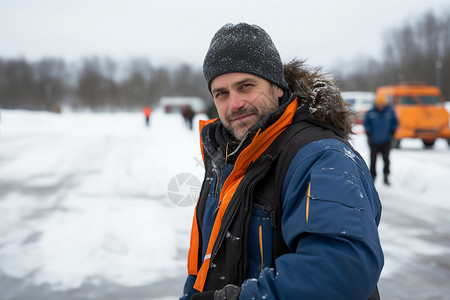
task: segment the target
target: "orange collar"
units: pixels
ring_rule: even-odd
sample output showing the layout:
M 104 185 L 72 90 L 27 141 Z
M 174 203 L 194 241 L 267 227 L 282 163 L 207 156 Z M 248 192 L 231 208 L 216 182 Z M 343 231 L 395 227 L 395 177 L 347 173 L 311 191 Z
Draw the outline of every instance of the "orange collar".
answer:
M 226 180 L 221 191 L 219 201 L 220 205 L 213 227 L 207 248 L 206 254 L 199 270 L 198 268 L 199 240 L 199 234 L 196 213 L 194 216 L 194 220 L 192 228 L 191 237 L 190 248 L 188 256 L 188 273 L 192 275 L 197 275 L 194 288 L 199 291 L 203 290 L 210 264 L 210 260 L 213 247 L 215 243 L 222 223 L 222 219 L 230 201 L 251 162 L 256 160 L 291 123 L 296 112 L 298 104 L 295 99 L 291 104 L 289 104 L 281 117 L 272 125 L 262 132 L 259 130 L 254 136 L 252 141 L 240 154 L 237 159 L 233 170 Z M 203 121 L 200 125 L 200 132 L 206 125 L 215 121 L 215 120 Z M 203 146 L 202 148 L 202 156 L 203 154 Z

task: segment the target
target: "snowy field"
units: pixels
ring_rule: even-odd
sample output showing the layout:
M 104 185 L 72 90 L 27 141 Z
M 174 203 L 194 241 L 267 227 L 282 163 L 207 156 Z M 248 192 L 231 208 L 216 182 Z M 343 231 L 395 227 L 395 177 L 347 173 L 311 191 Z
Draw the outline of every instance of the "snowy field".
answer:
M 189 235 L 194 207 L 192 201 L 203 175 L 197 130 L 190 131 L 178 115 L 166 115 L 156 110 L 152 116 L 150 127 L 145 127 L 143 115 L 136 113 L 105 114 L 75 113 L 54 114 L 50 113 L 2 110 L 0 123 L 0 300 L 25 299 L 51 300 L 55 299 L 156 299 L 163 300 L 176 299 L 181 293 L 186 270 L 185 264 L 189 243 Z M 450 148 L 444 140 L 438 140 L 433 149 L 423 149 L 422 142 L 415 140 L 403 140 L 401 149 L 392 151 L 392 187 L 383 186 L 380 177 L 376 184 L 384 207 L 380 232 L 386 260 L 379 286 L 382 299 L 446 299 L 450 293 Z M 353 140 L 355 147 L 367 161 L 369 156 L 365 135 L 359 134 Z M 382 167 L 380 157 L 379 172 Z

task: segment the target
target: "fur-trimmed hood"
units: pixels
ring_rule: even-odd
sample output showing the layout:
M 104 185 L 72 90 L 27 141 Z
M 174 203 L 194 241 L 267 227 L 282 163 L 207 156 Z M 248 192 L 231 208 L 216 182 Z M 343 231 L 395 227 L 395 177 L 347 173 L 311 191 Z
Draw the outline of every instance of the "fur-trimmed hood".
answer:
M 331 75 L 323 72 L 318 68 L 313 68 L 306 65 L 303 61 L 298 60 L 294 60 L 284 65 L 284 72 L 285 78 L 291 90 L 299 99 L 299 106 L 306 106 L 312 118 L 310 119 L 324 123 L 336 128 L 342 132 L 344 138 L 348 140 L 352 132 L 352 113 L 347 103 L 343 100 L 340 90 Z
M 285 90 L 285 94 L 280 99 L 280 107 L 276 110 L 261 120 L 250 128 L 243 140 L 237 142 L 219 120 L 204 127 L 201 133 L 201 139 L 203 142 L 205 156 L 209 159 L 216 171 L 220 173 L 220 167 L 225 161 L 233 163 L 239 154 L 252 140 L 256 132 L 259 130 L 263 131 L 279 119 L 290 102 L 297 98 L 298 104 L 298 114 L 302 115 L 301 119 L 305 119 L 319 124 L 319 126 L 326 127 L 336 132 L 345 139 L 348 140 L 353 132 L 351 123 L 352 113 L 343 99 L 339 89 L 330 75 L 322 72 L 317 68 L 312 68 L 305 65 L 303 61 L 294 60 L 289 63 L 284 65 L 284 74 L 290 90 Z

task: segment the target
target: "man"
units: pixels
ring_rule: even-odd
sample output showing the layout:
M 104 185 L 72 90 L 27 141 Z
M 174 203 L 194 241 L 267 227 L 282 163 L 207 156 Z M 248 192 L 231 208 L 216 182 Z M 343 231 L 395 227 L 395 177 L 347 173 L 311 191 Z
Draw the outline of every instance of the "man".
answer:
M 204 75 L 220 118 L 201 123 L 201 143 L 206 172 L 194 216 L 188 261 L 188 276 L 181 299 L 367 299 L 372 295 L 378 297 L 376 286 L 383 264 L 383 256 L 377 230 L 381 212 L 381 205 L 367 166 L 346 141 L 351 133 L 349 114 L 335 84 L 318 70 L 310 70 L 297 60 L 283 67 L 279 54 L 268 34 L 258 26 L 241 23 L 236 25 L 228 24 L 221 28 L 213 38 L 203 64 Z
M 391 146 L 391 140 L 398 126 L 398 121 L 395 113 L 391 106 L 386 104 L 386 99 L 383 97 L 377 97 L 374 103 L 374 107 L 367 112 L 364 121 L 364 125 L 368 138 L 370 149 L 370 171 L 374 181 L 376 177 L 376 162 L 378 153 L 381 153 L 384 163 L 384 167 L 383 171 L 384 175 L 384 182 L 386 185 L 390 185 L 389 179 L 390 169 L 390 162 L 389 157 Z
M 182 107 L 182 114 L 186 124 L 188 127 L 188 128 L 192 130 L 193 128 L 193 119 L 195 115 L 195 113 L 192 109 L 190 105 L 187 105 Z
M 144 112 L 146 126 L 149 126 L 150 116 L 152 112 L 152 110 L 150 106 L 147 106 L 143 108 L 143 114 Z

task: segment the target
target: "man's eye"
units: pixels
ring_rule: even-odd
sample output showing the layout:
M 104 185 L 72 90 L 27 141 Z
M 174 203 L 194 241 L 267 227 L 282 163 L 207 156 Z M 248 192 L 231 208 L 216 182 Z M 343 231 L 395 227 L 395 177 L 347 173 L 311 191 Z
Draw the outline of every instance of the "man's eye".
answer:
M 222 91 L 217 93 L 216 94 L 215 96 L 216 98 L 224 95 L 227 93 L 225 91 Z
M 243 84 L 241 87 L 241 89 L 252 86 L 251 84 Z

